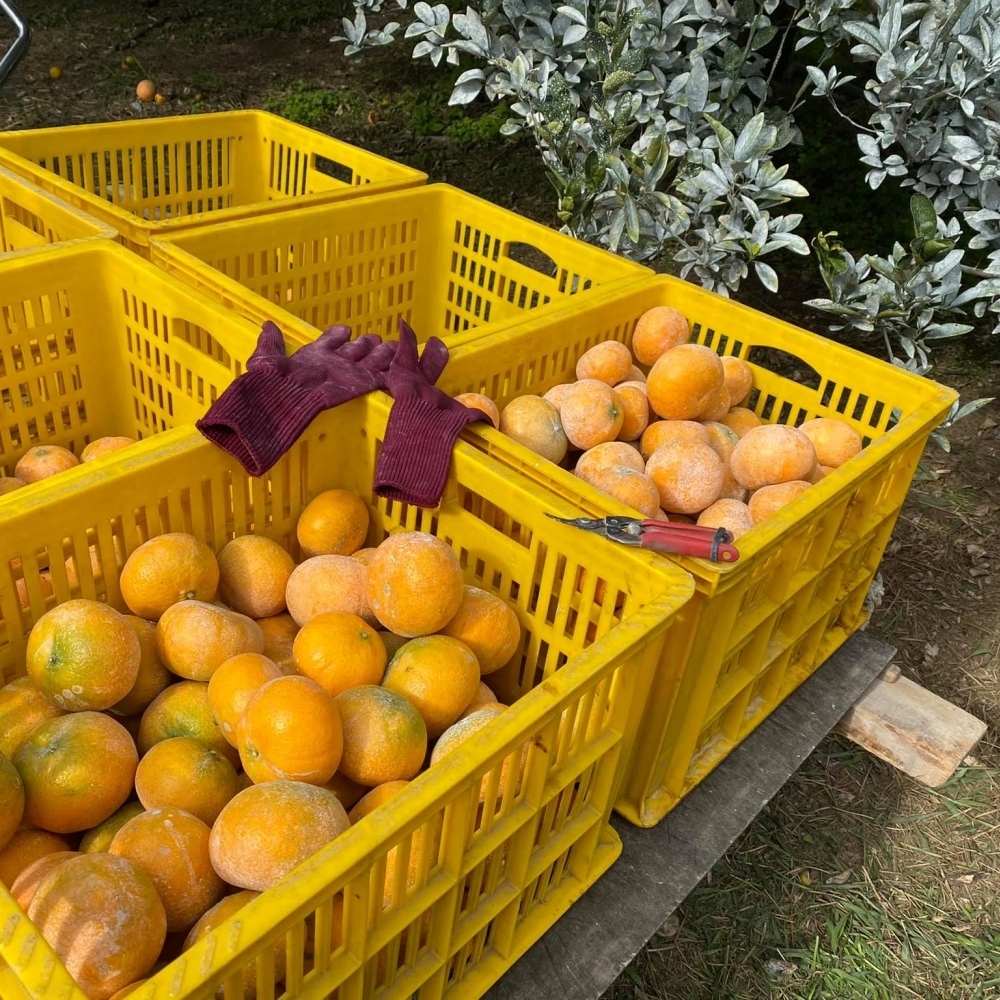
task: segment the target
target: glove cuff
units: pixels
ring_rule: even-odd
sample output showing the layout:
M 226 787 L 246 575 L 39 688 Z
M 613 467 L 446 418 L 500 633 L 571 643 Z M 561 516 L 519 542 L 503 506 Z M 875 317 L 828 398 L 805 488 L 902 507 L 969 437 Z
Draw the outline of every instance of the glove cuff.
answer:
M 196 424 L 197 429 L 209 440 L 235 457 L 252 477 L 260 477 L 273 467 L 325 406 L 320 390 L 296 385 L 291 379 L 273 371 L 257 369 L 246 372 L 234 381 Z
M 488 418 L 479 410 L 443 408 L 415 394 L 405 394 L 395 400 L 391 410 L 382 447 L 376 466 L 373 491 L 379 496 L 426 508 L 438 507 L 446 484 L 453 447 L 463 428 L 470 422 Z

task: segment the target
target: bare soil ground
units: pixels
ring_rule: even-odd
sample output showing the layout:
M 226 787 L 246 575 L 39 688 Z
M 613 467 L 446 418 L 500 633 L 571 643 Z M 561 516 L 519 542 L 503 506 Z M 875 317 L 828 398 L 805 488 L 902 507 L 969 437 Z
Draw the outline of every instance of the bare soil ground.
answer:
M 884 562 L 885 599 L 869 627 L 897 647 L 905 673 L 989 722 L 991 730 L 980 748 L 944 789 L 923 789 L 839 738 L 828 738 L 607 995 L 607 1000 L 754 1000 L 758 998 L 978 1000 L 1000 996 L 1000 741 L 1000 407 L 995 403 L 951 430 L 952 454 L 929 448 Z M 29 128 L 138 117 L 263 106 L 425 170 L 433 180 L 452 183 L 551 224 L 555 221 L 551 193 L 532 146 L 496 138 L 497 117 L 488 106 L 474 107 L 470 118 L 445 106 L 450 85 L 441 74 L 410 61 L 405 44 L 383 51 L 361 63 L 348 63 L 328 40 L 340 27 L 344 0 L 102 0 L 41 0 L 23 5 L 35 29 L 30 54 L 0 91 L 0 128 Z M 936 352 L 936 377 L 969 397 L 1000 396 L 1000 341 L 981 336 Z M 821 319 L 798 304 L 819 292 L 811 258 L 784 264 L 779 297 L 748 286 L 741 296 L 755 307 L 823 333 Z M 138 105 L 133 90 L 141 76 L 151 76 L 169 100 L 163 105 Z M 49 80 L 52 65 L 64 70 L 61 80 Z

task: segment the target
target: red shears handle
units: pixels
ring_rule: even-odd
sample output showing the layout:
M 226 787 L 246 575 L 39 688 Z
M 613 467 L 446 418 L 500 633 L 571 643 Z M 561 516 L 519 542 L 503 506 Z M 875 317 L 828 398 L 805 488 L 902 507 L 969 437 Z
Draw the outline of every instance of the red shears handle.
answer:
M 644 520 L 642 524 L 643 531 L 640 548 L 709 559 L 714 562 L 735 563 L 739 558 L 739 550 L 731 544 L 733 535 L 725 529 L 717 529 L 701 526 L 655 520 Z

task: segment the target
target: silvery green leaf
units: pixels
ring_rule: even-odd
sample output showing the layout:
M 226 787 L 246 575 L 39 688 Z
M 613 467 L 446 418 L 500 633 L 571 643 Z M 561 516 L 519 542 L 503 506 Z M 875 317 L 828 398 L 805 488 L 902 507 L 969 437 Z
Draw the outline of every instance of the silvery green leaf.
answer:
M 583 40 L 588 34 L 588 27 L 584 24 L 573 23 L 567 28 L 563 35 L 563 44 L 568 46 L 577 44 Z
M 994 397 L 988 397 L 974 400 L 961 406 L 949 422 L 953 423 L 966 417 L 994 401 Z
M 749 120 L 740 133 L 736 140 L 732 158 L 737 161 L 746 161 L 756 158 L 759 152 L 758 143 L 765 128 L 764 114 L 758 114 Z
M 575 7 L 568 5 L 562 5 L 557 8 L 557 12 L 575 23 L 587 26 L 587 21 L 584 13 Z
M 709 88 L 709 77 L 707 68 L 703 58 L 697 56 L 692 62 L 685 90 L 689 110 L 694 113 L 699 113 L 703 111 L 707 104 Z
M 876 190 L 884 180 L 887 175 L 887 170 L 874 170 L 869 172 L 866 179 L 872 190 Z
M 884 83 L 892 79 L 894 70 L 896 69 L 896 60 L 893 52 L 889 50 L 882 53 L 877 62 L 876 67 L 876 74 L 878 79 Z
M 940 324 L 931 324 L 923 331 L 923 339 L 928 340 L 934 340 L 947 339 L 963 335 L 971 331 L 975 328 L 969 324 L 955 323 L 944 323 Z
M 767 264 L 760 261 L 755 261 L 754 266 L 757 277 L 765 288 L 773 293 L 777 292 L 779 287 L 777 275 L 773 268 Z
M 767 190 L 769 194 L 776 195 L 783 197 L 809 197 L 809 191 L 800 183 L 792 179 L 784 179 L 774 185 L 770 186 Z
M 860 149 L 865 155 L 878 158 L 880 157 L 880 151 L 878 142 L 873 136 L 863 133 L 857 134 L 857 142 Z
M 815 66 L 806 66 L 807 72 L 814 85 L 813 96 L 822 96 L 826 94 L 828 85 L 827 78 L 824 74 L 821 69 Z

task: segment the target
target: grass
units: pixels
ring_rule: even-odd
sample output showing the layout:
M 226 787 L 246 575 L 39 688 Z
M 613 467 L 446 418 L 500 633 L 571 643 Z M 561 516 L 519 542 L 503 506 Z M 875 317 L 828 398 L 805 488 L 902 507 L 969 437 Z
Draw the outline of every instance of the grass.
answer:
M 980 1000 L 1000 995 L 1000 933 L 997 929 L 1000 865 L 991 847 L 1000 832 L 997 791 L 1000 771 L 979 767 L 963 767 L 944 788 L 922 789 L 839 738 L 830 738 L 820 748 L 680 909 L 676 934 L 654 940 L 606 995 L 606 1000 L 750 1000 L 767 997 L 809 1000 L 896 1000 L 903 998 Z

